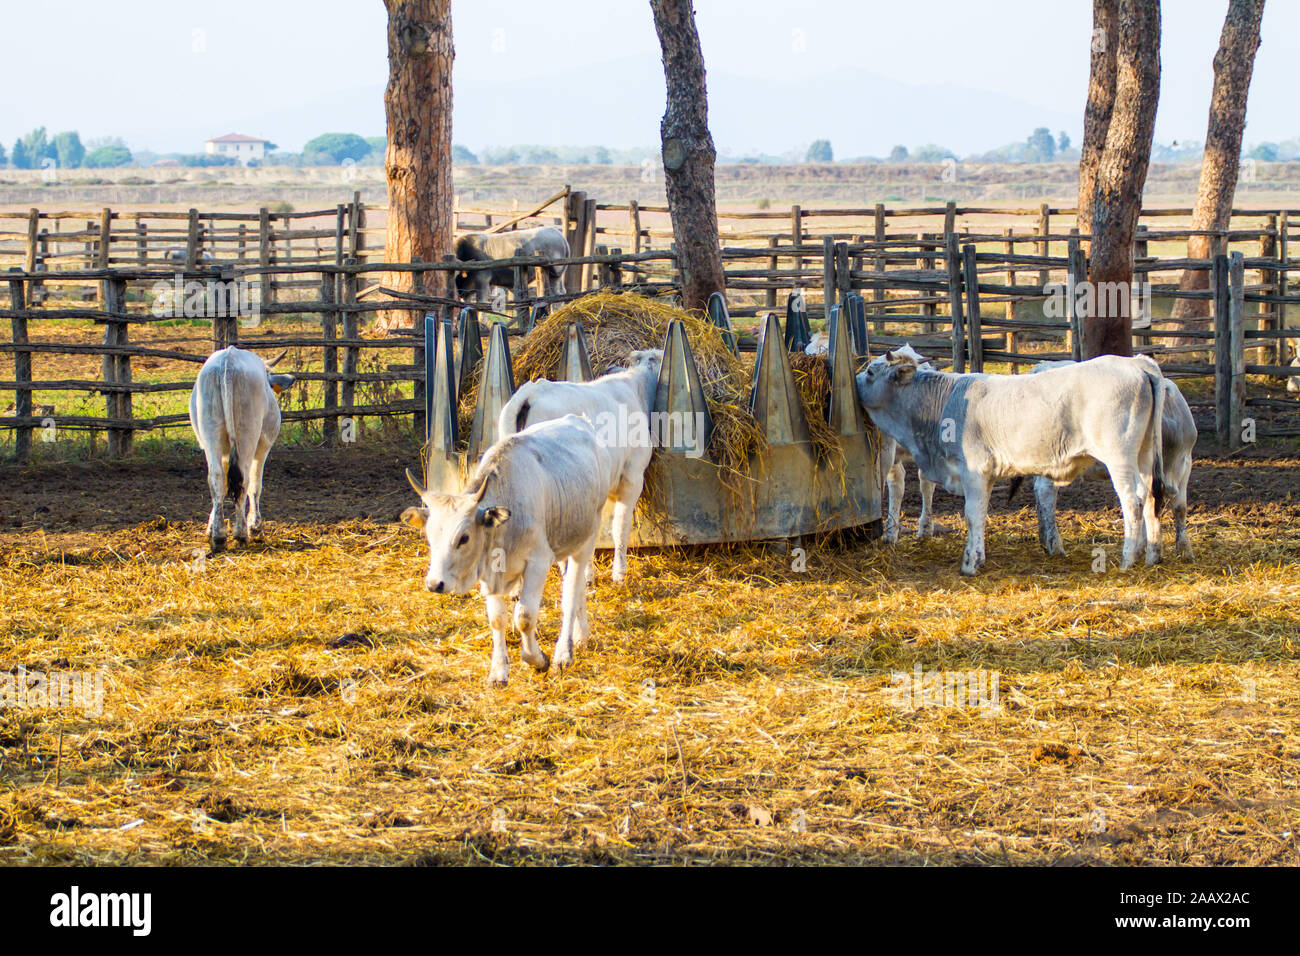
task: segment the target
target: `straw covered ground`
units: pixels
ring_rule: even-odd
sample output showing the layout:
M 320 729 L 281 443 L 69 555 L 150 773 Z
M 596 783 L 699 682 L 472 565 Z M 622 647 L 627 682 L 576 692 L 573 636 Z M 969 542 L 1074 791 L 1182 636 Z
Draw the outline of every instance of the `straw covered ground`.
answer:
M 627 586 L 611 586 L 606 555 L 591 600 L 593 638 L 569 673 L 539 677 L 514 659 L 508 687 L 488 689 L 486 628 L 479 598 L 433 596 L 420 589 L 424 545 L 392 520 L 408 500 L 400 465 L 414 449 L 276 449 L 267 468 L 265 541 L 199 562 L 205 493 L 197 452 L 167 462 L 53 463 L 28 472 L 0 466 L 0 672 L 104 672 L 102 714 L 50 708 L 0 710 L 0 863 L 867 862 L 920 863 L 1300 863 L 1300 459 L 1292 448 L 1198 461 L 1191 494 L 1195 561 L 1117 572 L 1118 512 L 1106 489 L 1079 486 L 1061 494 L 1067 558 L 1042 557 L 1027 500 L 998 507 L 991 520 L 987 571 L 971 581 L 957 576 L 960 534 L 890 547 L 871 541 L 633 554 Z M 997 676 L 998 707 L 897 705 L 898 677 L 917 670 Z M 560 589 L 553 578 L 544 599 L 543 645 L 554 641 Z M 958 526 L 955 499 L 938 494 L 939 521 Z M 1109 557 L 1108 570 L 1094 573 L 1095 547 Z

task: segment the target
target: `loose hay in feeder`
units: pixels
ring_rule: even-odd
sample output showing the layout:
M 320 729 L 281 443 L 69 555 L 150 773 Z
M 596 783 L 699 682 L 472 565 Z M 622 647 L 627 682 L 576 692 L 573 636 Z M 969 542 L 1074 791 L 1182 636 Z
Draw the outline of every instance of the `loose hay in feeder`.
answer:
M 766 447 L 766 440 L 749 407 L 754 367 L 730 352 L 715 326 L 700 316 L 662 302 L 633 294 L 599 292 L 565 305 L 548 316 L 526 337 L 513 365 L 516 383 L 553 375 L 560 364 L 570 324 L 580 322 L 587 340 L 593 374 L 598 376 L 623 365 L 632 351 L 663 346 L 671 320 L 681 321 L 693 355 L 713 425 L 709 453 L 721 472 L 723 483 L 734 496 L 742 500 L 755 477 L 751 472 L 751 460 Z M 826 423 L 825 410 L 830 391 L 830 376 L 825 358 L 792 355 L 799 394 L 817 457 L 834 460 L 842 456 L 838 438 Z M 654 510 L 655 466 L 652 461 L 645 498 L 648 508 Z

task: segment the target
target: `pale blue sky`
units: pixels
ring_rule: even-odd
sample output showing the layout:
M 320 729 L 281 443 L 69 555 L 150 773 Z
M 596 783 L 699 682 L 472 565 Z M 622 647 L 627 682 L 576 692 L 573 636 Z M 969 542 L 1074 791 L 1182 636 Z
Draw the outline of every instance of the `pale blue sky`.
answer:
M 710 81 L 712 126 L 719 149 L 779 153 L 826 135 L 840 157 L 886 153 L 892 144 L 939 143 L 963 155 L 1022 139 L 1036 124 L 1066 130 L 1077 140 L 1085 94 L 1091 5 L 1089 0 L 864 0 L 697 0 L 697 13 Z M 264 136 L 291 150 L 319 131 L 383 132 L 382 90 L 387 75 L 384 8 L 380 0 L 3 0 L 0 15 L 7 41 L 0 138 L 6 144 L 35 125 L 80 130 L 83 139 L 118 134 L 136 149 L 199 151 L 204 137 L 233 131 Z M 650 11 L 645 0 L 453 0 L 456 53 L 454 139 L 474 149 L 514 143 L 637 146 L 656 144 L 664 93 Z M 1166 0 L 1164 5 L 1163 78 L 1157 141 L 1203 139 L 1212 66 L 1227 0 Z M 1248 115 L 1247 143 L 1300 137 L 1289 74 L 1300 53 L 1300 1 L 1268 0 Z

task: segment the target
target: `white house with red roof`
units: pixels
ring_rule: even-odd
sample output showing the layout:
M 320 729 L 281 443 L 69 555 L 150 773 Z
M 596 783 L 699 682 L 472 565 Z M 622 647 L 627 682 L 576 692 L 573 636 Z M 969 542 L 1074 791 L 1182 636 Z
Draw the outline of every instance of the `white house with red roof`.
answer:
M 228 156 L 245 165 L 250 161 L 263 159 L 269 144 L 269 140 L 233 133 L 205 140 L 205 152 L 210 155 Z

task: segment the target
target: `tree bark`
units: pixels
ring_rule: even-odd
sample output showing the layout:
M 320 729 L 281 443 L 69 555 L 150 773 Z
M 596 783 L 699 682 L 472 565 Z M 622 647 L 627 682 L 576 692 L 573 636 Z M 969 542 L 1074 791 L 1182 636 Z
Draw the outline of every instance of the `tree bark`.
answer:
M 450 0 L 385 0 L 388 16 L 389 79 L 385 93 L 387 140 L 385 163 L 388 191 L 385 261 L 406 263 L 414 257 L 434 263 L 453 250 L 451 135 L 452 131 L 452 67 L 454 55 Z M 406 312 L 379 313 L 375 327 L 390 330 L 410 321 Z M 412 288 L 411 273 L 386 273 L 384 285 L 405 292 Z
M 1119 0 L 1093 0 L 1093 28 L 1090 41 L 1091 57 L 1088 96 L 1085 111 L 1079 170 L 1076 224 L 1080 234 L 1086 236 L 1091 232 L 1096 178 L 1115 101 L 1118 12 Z M 1084 249 L 1088 248 L 1087 242 L 1083 241 Z
M 682 306 L 689 311 L 705 311 L 710 294 L 725 289 L 717 222 L 714 172 L 716 152 L 708 127 L 705 69 L 691 0 L 650 0 L 661 48 L 667 87 L 667 107 L 661 123 L 662 155 L 668 200 L 682 282 Z
M 1084 359 L 1103 354 L 1132 355 L 1130 296 L 1133 281 L 1134 239 L 1150 157 L 1159 94 L 1161 17 L 1159 0 L 1119 0 L 1115 101 L 1096 178 L 1093 204 L 1089 276 L 1093 297 L 1092 309 L 1084 321 L 1082 351 Z M 1106 291 L 1118 288 L 1118 295 Z
M 1197 198 L 1190 228 L 1199 231 L 1224 230 L 1229 228 L 1238 172 L 1247 101 L 1255 55 L 1259 45 L 1264 0 L 1230 0 L 1218 50 L 1213 60 L 1214 82 Z M 1205 318 L 1206 322 L 1190 323 L 1185 328 L 1208 328 L 1211 304 L 1209 299 L 1177 299 L 1171 317 L 1182 319 Z M 1188 239 L 1187 258 L 1210 259 L 1221 244 L 1211 235 L 1194 235 Z M 1181 274 L 1179 288 L 1184 291 L 1209 290 L 1210 271 L 1187 269 Z M 1200 345 L 1205 343 L 1198 339 L 1179 339 L 1179 344 Z

